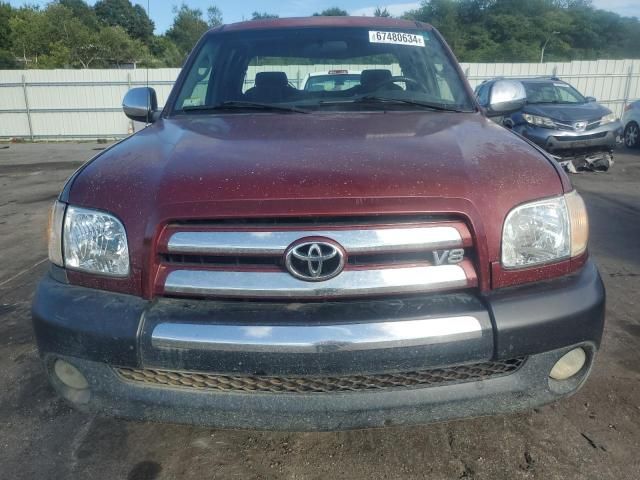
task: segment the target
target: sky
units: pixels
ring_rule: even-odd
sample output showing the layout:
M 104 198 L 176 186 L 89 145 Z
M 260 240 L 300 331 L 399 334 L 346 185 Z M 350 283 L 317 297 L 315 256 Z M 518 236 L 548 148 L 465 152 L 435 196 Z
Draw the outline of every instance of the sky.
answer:
M 410 2 L 403 0 L 396 1 L 382 0 L 378 2 L 371 0 L 131 0 L 135 3 L 142 5 L 146 8 L 149 1 L 150 15 L 156 26 L 156 33 L 162 33 L 170 27 L 173 17 L 173 7 L 184 2 L 192 8 L 199 8 L 205 12 L 208 6 L 215 4 L 222 10 L 224 22 L 230 23 L 249 19 L 254 11 L 273 13 L 282 17 L 307 16 L 331 7 L 336 6 L 348 11 L 352 15 L 372 15 L 376 7 L 387 8 L 392 15 L 398 16 L 409 10 L 419 7 L 420 1 Z M 621 15 L 640 17 L 640 0 L 592 0 L 595 7 L 612 11 Z M 8 0 L 12 5 L 17 6 L 25 4 L 46 4 L 49 0 Z M 96 0 L 88 0 L 92 5 Z

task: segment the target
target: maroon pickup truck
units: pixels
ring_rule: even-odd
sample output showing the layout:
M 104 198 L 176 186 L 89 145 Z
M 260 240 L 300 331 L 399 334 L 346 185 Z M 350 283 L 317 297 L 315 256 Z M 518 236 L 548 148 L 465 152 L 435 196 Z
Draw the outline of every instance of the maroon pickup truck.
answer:
M 536 146 L 486 118 L 521 109 L 525 94 L 521 83 L 505 80 L 493 83 L 487 108 L 481 110 L 450 49 L 436 30 L 424 23 L 380 18 L 311 18 L 246 22 L 218 27 L 205 34 L 190 56 L 161 111 L 152 88 L 134 88 L 123 100 L 126 115 L 149 126 L 94 157 L 70 178 L 53 207 L 50 222 L 50 267 L 33 300 L 33 324 L 47 376 L 59 394 L 80 409 L 124 417 L 236 428 L 299 430 L 332 430 L 421 423 L 529 409 L 572 394 L 587 380 L 603 331 L 605 294 L 598 272 L 587 253 L 588 223 L 585 205 L 555 161 Z M 333 70 L 361 71 L 358 83 L 344 89 L 304 90 L 302 83 L 311 72 Z

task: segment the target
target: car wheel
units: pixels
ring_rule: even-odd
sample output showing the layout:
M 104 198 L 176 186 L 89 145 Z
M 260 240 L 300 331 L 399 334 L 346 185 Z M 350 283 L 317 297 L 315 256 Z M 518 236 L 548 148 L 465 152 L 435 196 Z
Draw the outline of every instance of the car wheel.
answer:
M 636 122 L 631 122 L 625 127 L 624 138 L 624 142 L 627 148 L 637 148 L 640 144 L 640 127 Z

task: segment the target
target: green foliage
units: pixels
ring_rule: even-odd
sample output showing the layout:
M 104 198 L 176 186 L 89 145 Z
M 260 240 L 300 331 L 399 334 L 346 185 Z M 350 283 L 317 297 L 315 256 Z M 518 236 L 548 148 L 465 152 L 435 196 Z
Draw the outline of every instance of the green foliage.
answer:
M 57 3 L 67 8 L 72 11 L 74 16 L 80 20 L 84 25 L 91 29 L 98 30 L 100 27 L 98 18 L 93 8 L 87 4 L 84 0 L 57 0 Z
M 260 12 L 254 11 L 252 14 L 251 20 L 273 19 L 279 18 L 279 16 L 275 14 L 271 14 L 266 12 Z
M 391 15 L 387 8 L 385 8 L 381 9 L 380 7 L 376 7 L 374 14 L 375 17 L 391 17 Z
M 32 61 L 37 64 L 38 56 L 47 52 L 48 40 L 45 29 L 48 29 L 43 13 L 37 10 L 29 8 L 19 8 L 9 20 L 10 36 L 10 43 L 12 50 L 16 57 L 21 58 L 25 65 Z
M 208 21 L 210 27 L 215 27 L 223 24 L 223 17 L 222 12 L 217 6 L 213 5 L 207 9 Z
M 94 10 L 96 15 L 100 21 L 109 26 L 121 26 L 131 37 L 145 41 L 148 41 L 153 34 L 154 25 L 146 13 L 143 7 L 139 5 L 133 5 L 130 0 L 100 0 L 95 3 Z
M 640 58 L 640 23 L 638 19 L 623 17 L 611 12 L 593 9 L 591 0 L 425 0 L 419 9 L 406 13 L 405 18 L 431 23 L 441 32 L 460 61 L 471 62 L 539 62 L 542 47 L 547 43 L 545 50 L 545 61 L 589 60 L 603 58 Z
M 97 42 L 100 47 L 101 56 L 101 60 L 110 64 L 118 66 L 141 63 L 150 59 L 150 55 L 146 46 L 140 40 L 131 38 L 121 26 L 105 27 L 100 32 L 97 37 Z
M 157 68 L 166 67 L 180 67 L 184 59 L 184 55 L 172 40 L 165 36 L 155 36 L 151 41 L 149 46 L 150 54 L 149 65 Z
M 209 27 L 207 23 L 203 18 L 202 10 L 189 8 L 186 4 L 182 4 L 180 8 L 175 9 L 175 18 L 172 27 L 167 31 L 166 36 L 174 42 L 180 52 L 185 56 L 189 53 L 201 36 L 207 31 Z
M 333 7 L 331 8 L 325 9 L 325 10 L 319 13 L 314 13 L 313 16 L 348 16 L 348 12 L 337 7 Z
M 0 52 L 7 52 L 11 41 L 11 32 L 10 21 L 13 14 L 13 9 L 8 3 L 0 2 Z
M 179 67 L 205 30 L 222 23 L 222 11 L 213 4 L 205 12 L 182 5 L 174 10 L 174 23 L 165 35 L 153 35 L 154 25 L 142 7 L 129 0 L 98 0 L 92 7 L 87 0 L 50 0 L 45 7 L 29 6 L 13 7 L 5 0 L 0 0 L 0 68 L 107 68 L 134 64 L 157 67 Z M 419 8 L 406 14 L 407 18 L 431 23 L 438 28 L 461 61 L 472 62 L 539 62 L 542 47 L 546 42 L 545 61 L 588 60 L 602 58 L 640 58 L 640 21 L 636 18 L 622 17 L 614 13 L 593 8 L 591 0 L 423 0 Z M 348 11 L 334 7 L 313 15 L 346 16 Z M 252 20 L 278 17 L 273 14 L 257 11 L 252 14 Z M 377 7 L 373 15 L 383 17 L 390 16 L 388 9 Z

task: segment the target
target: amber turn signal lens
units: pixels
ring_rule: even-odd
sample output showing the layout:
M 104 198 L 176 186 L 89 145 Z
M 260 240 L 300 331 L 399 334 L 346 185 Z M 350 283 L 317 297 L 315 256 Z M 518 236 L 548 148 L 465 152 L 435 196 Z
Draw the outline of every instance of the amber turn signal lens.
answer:
M 588 216 L 585 204 L 581 196 L 575 190 L 565 195 L 565 198 L 570 220 L 571 248 L 571 257 L 577 256 L 585 252 L 587 248 L 589 232 L 589 227 Z

